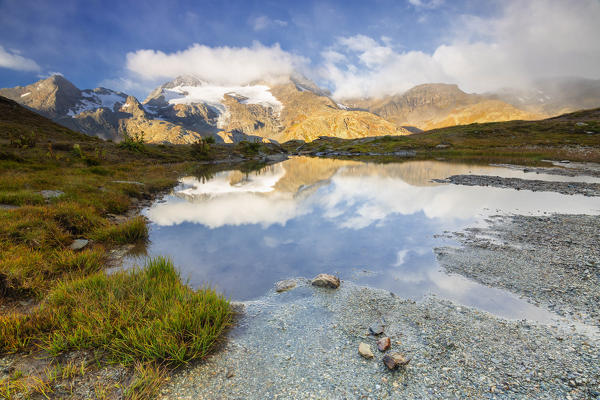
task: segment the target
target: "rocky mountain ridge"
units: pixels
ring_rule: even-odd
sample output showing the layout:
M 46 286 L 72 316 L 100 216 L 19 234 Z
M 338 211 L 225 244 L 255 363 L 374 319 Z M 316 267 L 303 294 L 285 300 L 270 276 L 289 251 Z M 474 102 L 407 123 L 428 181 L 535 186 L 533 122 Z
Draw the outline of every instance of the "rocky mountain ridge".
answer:
M 308 80 L 292 77 L 280 83 L 256 82 L 243 86 L 224 86 L 212 84 L 191 76 L 179 77 L 158 87 L 141 103 L 132 96 L 102 88 L 82 91 L 59 74 L 30 85 L 0 90 L 0 95 L 7 97 L 67 127 L 87 134 L 117 141 L 127 135 L 134 136 L 143 135 L 147 142 L 192 143 L 203 137 L 212 136 L 221 142 L 256 141 L 284 141 L 292 139 L 313 140 L 319 137 L 334 134 L 339 137 L 352 138 L 371 136 L 409 134 L 407 130 L 400 128 L 382 118 L 371 113 L 360 111 L 349 111 L 341 108 L 323 91 Z
M 156 87 L 141 104 L 134 96 L 104 88 L 81 90 L 59 74 L 24 87 L 0 89 L 0 95 L 11 99 L 67 127 L 90 135 L 118 141 L 126 135 L 143 136 L 147 142 L 192 143 L 204 137 L 212 136 L 219 142 L 233 143 L 244 140 L 284 142 L 290 140 L 312 141 L 322 136 L 332 136 L 349 139 L 387 135 L 405 135 L 426 130 L 464 124 L 516 120 L 535 120 L 574 110 L 600 106 L 600 81 L 577 79 L 539 81 L 536 87 L 528 89 L 504 89 L 496 93 L 476 94 L 466 93 L 453 84 L 427 84 L 419 85 L 402 94 L 380 98 L 343 100 L 341 104 L 332 99 L 329 92 L 320 88 L 313 82 L 301 76 L 290 76 L 277 82 L 257 81 L 247 85 L 227 86 L 207 82 L 193 76 L 182 76 Z

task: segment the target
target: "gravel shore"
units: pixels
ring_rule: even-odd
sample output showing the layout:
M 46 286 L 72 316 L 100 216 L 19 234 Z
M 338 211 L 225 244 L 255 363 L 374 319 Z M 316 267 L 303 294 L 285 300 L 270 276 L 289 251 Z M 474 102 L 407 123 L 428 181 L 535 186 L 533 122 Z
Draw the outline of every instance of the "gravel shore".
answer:
M 543 174 L 565 176 L 572 177 L 579 176 L 600 177 L 600 164 L 592 163 L 566 163 L 554 162 L 555 165 L 559 165 L 561 167 L 536 167 L 508 164 L 489 164 L 493 166 L 503 167 L 522 171 L 526 173 Z
M 339 289 L 314 288 L 301 278 L 294 289 L 281 293 L 271 292 L 260 300 L 241 304 L 243 311 L 224 348 L 200 364 L 176 375 L 163 391 L 161 399 L 335 399 L 518 398 L 555 399 L 559 398 L 586 399 L 600 396 L 600 360 L 598 342 L 557 327 L 544 326 L 522 321 L 508 321 L 434 297 L 428 297 L 420 302 L 404 300 L 386 291 L 360 287 L 344 281 Z M 375 346 L 375 337 L 368 335 L 368 326 L 383 319 L 385 334 L 391 338 L 392 349 L 412 359 L 405 369 L 390 372 L 382 362 L 383 354 Z M 369 343 L 376 358 L 367 360 L 358 355 L 359 342 Z
M 460 274 L 487 285 L 504 288 L 556 313 L 600 327 L 600 218 L 596 216 L 577 215 L 527 216 L 495 216 L 486 228 L 473 228 L 453 235 L 463 246 L 459 248 L 446 248 L 436 249 L 439 261 L 448 271 Z
M 540 191 L 555 192 L 568 195 L 600 196 L 600 184 L 596 183 L 572 182 L 560 182 L 514 178 L 508 178 L 496 176 L 480 175 L 454 175 L 444 179 L 434 179 L 433 182 L 444 183 L 450 183 L 469 186 L 489 186 L 501 188 L 510 188 L 520 190 Z

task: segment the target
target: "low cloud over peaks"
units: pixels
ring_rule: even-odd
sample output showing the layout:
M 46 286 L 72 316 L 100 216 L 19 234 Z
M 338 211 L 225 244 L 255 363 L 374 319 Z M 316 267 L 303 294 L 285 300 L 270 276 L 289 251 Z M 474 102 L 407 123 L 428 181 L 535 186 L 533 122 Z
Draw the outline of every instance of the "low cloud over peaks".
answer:
M 600 67 L 600 41 L 596 40 L 600 35 L 600 2 L 593 0 L 577 0 L 572 2 L 535 0 L 526 2 L 515 0 L 506 3 L 501 16 L 494 18 L 462 16 L 448 42 L 441 45 L 431 54 L 420 51 L 398 51 L 387 41 L 379 41 L 363 35 L 338 38 L 335 44 L 322 53 L 323 59 L 320 69 L 320 76 L 332 86 L 336 98 L 360 97 L 375 97 L 400 93 L 418 84 L 434 82 L 456 83 L 466 91 L 482 92 L 505 87 L 523 86 L 538 78 L 558 76 L 574 76 L 597 78 Z
M 304 58 L 282 50 L 278 44 L 269 47 L 256 42 L 250 47 L 212 47 L 196 44 L 185 50 L 172 53 L 166 53 L 155 50 L 140 50 L 127 54 L 127 69 L 142 78 L 147 80 L 168 79 L 183 75 L 193 75 L 201 79 L 215 83 L 233 85 L 246 84 L 256 80 L 274 78 L 289 75 L 308 61 Z

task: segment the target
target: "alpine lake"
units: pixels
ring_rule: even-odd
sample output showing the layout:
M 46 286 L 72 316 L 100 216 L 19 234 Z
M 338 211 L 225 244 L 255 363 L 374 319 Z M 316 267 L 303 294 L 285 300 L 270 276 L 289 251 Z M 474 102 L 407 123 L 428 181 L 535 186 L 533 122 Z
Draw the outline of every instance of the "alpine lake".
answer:
M 170 257 L 179 268 L 182 277 L 193 287 L 212 286 L 236 302 L 256 299 L 272 290 L 276 281 L 296 277 L 311 278 L 320 273 L 336 274 L 344 281 L 387 290 L 398 296 L 418 301 L 427 295 L 435 295 L 465 306 L 474 307 L 504 318 L 550 321 L 553 315 L 504 290 L 485 286 L 460 275 L 447 273 L 437 262 L 435 248 L 456 246 L 451 233 L 472 227 L 485 226 L 494 215 L 600 214 L 600 203 L 596 197 L 479 186 L 465 186 L 433 182 L 452 175 L 471 174 L 551 181 L 600 182 L 598 178 L 581 176 L 575 177 L 530 173 L 507 167 L 481 166 L 439 161 L 409 161 L 383 164 L 309 157 L 295 157 L 250 173 L 233 170 L 202 177 L 182 176 L 177 187 L 141 212 L 150 220 L 150 240 L 142 256 L 127 256 L 122 263 L 125 268 L 143 264 L 146 256 L 162 255 Z

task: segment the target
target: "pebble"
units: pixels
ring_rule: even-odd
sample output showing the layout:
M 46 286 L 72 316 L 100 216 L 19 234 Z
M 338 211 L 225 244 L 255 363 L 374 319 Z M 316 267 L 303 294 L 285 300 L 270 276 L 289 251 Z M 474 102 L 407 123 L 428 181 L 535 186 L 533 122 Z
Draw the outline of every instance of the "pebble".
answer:
M 312 279 L 311 284 L 314 286 L 330 288 L 335 289 L 340 286 L 340 279 L 334 275 L 326 274 L 320 274 Z
M 275 289 L 277 293 L 282 292 L 290 290 L 296 287 L 296 281 L 294 280 L 281 280 L 283 281 L 278 281 L 275 285 Z
M 391 341 L 389 337 L 383 337 L 377 341 L 377 346 L 379 351 L 383 352 L 387 350 L 391 347 Z
M 384 331 L 384 326 L 382 322 L 378 322 L 374 323 L 368 328 L 370 333 L 374 335 L 379 335 L 383 333 Z
M 410 359 L 406 357 L 399 353 L 387 353 L 383 358 L 383 363 L 391 370 L 398 368 L 400 366 L 406 366 L 410 361 Z
M 367 343 L 361 342 L 359 345 L 358 350 L 359 354 L 363 357 L 367 359 L 371 359 L 375 357 L 370 347 Z

